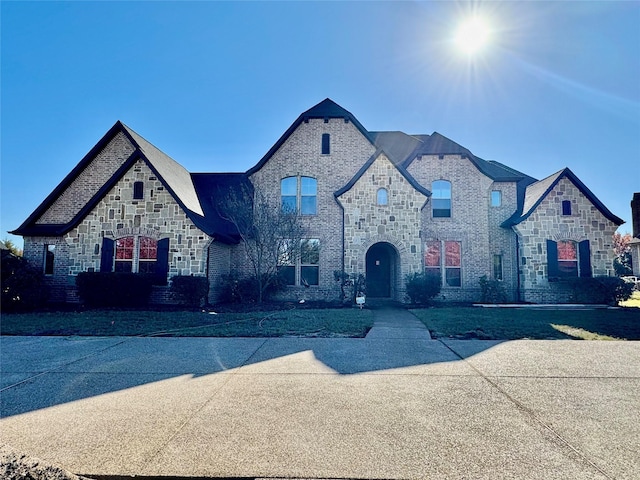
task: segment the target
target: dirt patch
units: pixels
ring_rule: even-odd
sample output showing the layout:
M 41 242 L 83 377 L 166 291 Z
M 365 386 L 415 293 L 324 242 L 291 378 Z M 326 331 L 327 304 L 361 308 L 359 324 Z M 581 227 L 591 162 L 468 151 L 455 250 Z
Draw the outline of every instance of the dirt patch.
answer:
M 59 467 L 50 464 L 41 460 L 18 452 L 6 445 L 0 443 L 0 478 L 7 480 L 91 480 L 86 477 L 82 477 L 69 472 Z

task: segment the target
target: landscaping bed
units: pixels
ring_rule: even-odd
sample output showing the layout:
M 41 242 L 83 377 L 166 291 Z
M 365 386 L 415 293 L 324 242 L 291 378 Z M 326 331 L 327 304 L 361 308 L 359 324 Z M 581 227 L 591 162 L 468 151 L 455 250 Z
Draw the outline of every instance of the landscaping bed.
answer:
M 517 339 L 577 339 L 600 340 L 640 340 L 640 309 L 631 308 L 607 309 L 553 310 L 529 308 L 514 308 L 438 307 L 411 310 L 429 329 L 433 338 L 478 339 L 512 340 Z

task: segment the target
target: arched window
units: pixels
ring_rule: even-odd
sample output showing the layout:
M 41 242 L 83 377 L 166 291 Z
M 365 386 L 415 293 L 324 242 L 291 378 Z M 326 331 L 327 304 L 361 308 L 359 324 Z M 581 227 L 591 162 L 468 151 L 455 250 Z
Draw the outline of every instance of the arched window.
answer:
M 388 193 L 386 189 L 384 188 L 380 188 L 377 192 L 377 205 L 381 205 L 384 206 L 388 205 Z
M 439 217 L 451 217 L 451 182 L 444 180 L 439 180 L 432 183 L 432 215 L 434 218 Z
M 317 212 L 317 179 L 310 177 L 303 176 L 301 177 L 287 177 L 281 180 L 281 205 L 284 212 L 298 212 L 302 215 L 315 215 Z

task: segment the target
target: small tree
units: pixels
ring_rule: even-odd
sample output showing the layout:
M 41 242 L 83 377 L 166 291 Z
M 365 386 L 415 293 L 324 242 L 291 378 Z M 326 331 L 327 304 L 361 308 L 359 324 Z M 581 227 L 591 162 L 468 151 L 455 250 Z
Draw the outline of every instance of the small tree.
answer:
M 617 232 L 613 236 L 613 246 L 615 254 L 614 263 L 614 271 L 617 276 L 632 275 L 632 268 L 631 249 L 629 244 L 632 239 L 631 234 L 627 233 L 623 235 Z
M 49 292 L 49 288 L 45 281 L 42 270 L 31 266 L 24 258 L 7 251 L 7 253 L 3 252 L 1 262 L 1 296 L 0 307 L 3 312 L 25 310 L 31 310 L 43 306 L 48 299 Z
M 232 223 L 235 227 L 239 236 L 255 280 L 258 292 L 258 303 L 262 303 L 271 287 L 278 282 L 278 266 L 295 263 L 300 255 L 300 245 L 306 231 L 297 212 L 284 210 L 281 206 L 272 204 L 260 190 L 246 187 L 240 187 L 230 191 L 225 207 L 221 209 L 221 216 Z

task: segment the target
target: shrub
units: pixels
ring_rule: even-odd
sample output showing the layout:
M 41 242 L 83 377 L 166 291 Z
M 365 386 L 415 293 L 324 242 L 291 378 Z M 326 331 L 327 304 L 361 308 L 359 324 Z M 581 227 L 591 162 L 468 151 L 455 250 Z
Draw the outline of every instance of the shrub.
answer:
M 341 291 L 341 296 L 340 300 L 343 304 L 348 305 L 355 303 L 356 296 L 361 293 L 366 295 L 366 280 L 364 274 L 349 274 L 346 272 L 338 270 L 334 270 L 334 280 L 339 283 Z
M 231 303 L 235 304 L 244 303 L 257 303 L 259 299 L 259 284 L 254 276 L 240 277 L 237 274 L 233 273 L 228 275 L 222 275 L 218 286 L 219 290 L 219 294 L 218 299 L 220 303 Z M 286 287 L 286 281 L 280 276 L 272 279 L 267 289 L 263 294 L 263 300 L 268 300 Z
M 412 304 L 426 304 L 440 292 L 441 287 L 440 278 L 433 275 L 429 275 L 424 273 L 413 273 L 405 277 L 406 293 Z
M 192 307 L 199 307 L 206 303 L 207 296 L 209 289 L 209 282 L 206 277 L 186 276 L 177 275 L 171 278 L 171 285 L 170 289 L 175 298 L 182 304 Z
M 155 275 L 149 275 L 119 272 L 80 272 L 76 278 L 76 284 L 79 296 L 86 305 L 92 307 L 138 307 L 147 305 L 155 279 Z
M 481 276 L 479 280 L 481 291 L 481 303 L 498 304 L 507 302 L 507 297 L 502 283 L 494 279 L 488 279 L 487 276 Z
M 581 277 L 567 280 L 568 284 L 572 291 L 572 301 L 577 303 L 594 304 L 606 304 L 616 306 L 618 302 L 626 300 L 630 298 L 633 292 L 633 284 L 625 281 L 618 277 Z
M 32 310 L 45 304 L 49 297 L 49 287 L 46 285 L 44 276 L 42 271 L 31 266 L 24 258 L 9 254 L 3 252 L 1 264 L 1 294 L 0 307 L 3 312 Z

